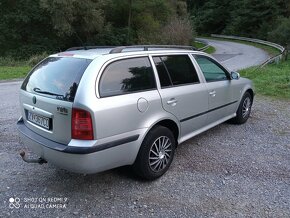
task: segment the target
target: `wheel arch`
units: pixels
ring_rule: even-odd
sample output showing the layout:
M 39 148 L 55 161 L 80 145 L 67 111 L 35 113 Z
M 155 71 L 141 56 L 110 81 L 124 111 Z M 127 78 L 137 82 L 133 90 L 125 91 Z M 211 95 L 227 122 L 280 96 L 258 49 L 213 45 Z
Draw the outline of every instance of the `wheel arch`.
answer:
M 172 120 L 168 119 L 164 119 L 166 120 L 162 120 L 155 124 L 151 129 L 157 126 L 163 126 L 169 129 L 173 134 L 176 141 L 176 143 L 177 143 L 179 135 L 179 128 L 177 124 Z
M 174 120 L 169 118 L 165 118 L 157 121 L 150 126 L 144 135 L 143 140 L 141 141 L 143 141 L 150 131 L 154 128 L 158 126 L 162 126 L 168 128 L 173 134 L 176 141 L 176 145 L 178 145 L 178 139 L 180 135 L 180 129 L 178 123 Z
M 246 93 L 247 92 L 251 95 L 252 99 L 253 102 L 254 97 L 254 93 L 253 89 L 249 88 L 244 92 Z

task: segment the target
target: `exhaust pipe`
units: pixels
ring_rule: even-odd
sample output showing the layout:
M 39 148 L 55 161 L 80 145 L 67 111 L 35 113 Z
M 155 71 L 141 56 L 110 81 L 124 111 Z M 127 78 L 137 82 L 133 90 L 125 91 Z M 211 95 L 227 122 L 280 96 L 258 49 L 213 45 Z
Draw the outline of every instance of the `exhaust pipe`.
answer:
M 46 163 L 48 162 L 44 159 L 40 157 L 41 158 L 35 159 L 29 159 L 26 155 L 24 151 L 23 151 L 21 152 L 20 153 L 21 158 L 22 156 L 23 161 L 27 162 L 28 163 L 37 163 L 41 165 L 41 164 Z

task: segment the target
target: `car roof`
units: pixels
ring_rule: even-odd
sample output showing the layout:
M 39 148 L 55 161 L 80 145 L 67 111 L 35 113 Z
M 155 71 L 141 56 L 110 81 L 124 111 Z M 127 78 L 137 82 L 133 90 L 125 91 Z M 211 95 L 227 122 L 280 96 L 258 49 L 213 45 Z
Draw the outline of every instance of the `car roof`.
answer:
M 72 57 L 77 58 L 94 59 L 101 56 L 105 55 L 122 56 L 130 54 L 130 55 L 134 55 L 151 54 L 158 53 L 166 51 L 166 53 L 176 53 L 185 52 L 198 53 L 202 53 L 204 52 L 197 51 L 194 47 L 188 46 L 175 46 L 177 45 L 172 46 L 172 45 L 168 46 L 160 45 L 161 46 L 156 45 L 152 45 L 152 46 L 147 45 L 143 46 L 141 45 L 139 46 L 128 46 L 110 47 L 106 47 L 102 46 L 94 47 L 93 46 L 86 48 L 88 47 L 74 47 L 67 50 L 66 51 L 51 55 L 51 57 Z

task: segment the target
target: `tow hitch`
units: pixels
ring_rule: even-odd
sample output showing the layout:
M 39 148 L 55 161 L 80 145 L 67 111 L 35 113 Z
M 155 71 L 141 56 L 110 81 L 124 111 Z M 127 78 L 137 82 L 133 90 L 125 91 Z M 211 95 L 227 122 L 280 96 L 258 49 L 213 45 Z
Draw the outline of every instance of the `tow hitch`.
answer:
M 41 158 L 35 159 L 29 159 L 26 155 L 24 151 L 20 152 L 20 154 L 21 158 L 22 156 L 23 161 L 27 162 L 28 163 L 37 163 L 41 164 L 46 163 L 48 162 L 44 159 L 40 157 Z

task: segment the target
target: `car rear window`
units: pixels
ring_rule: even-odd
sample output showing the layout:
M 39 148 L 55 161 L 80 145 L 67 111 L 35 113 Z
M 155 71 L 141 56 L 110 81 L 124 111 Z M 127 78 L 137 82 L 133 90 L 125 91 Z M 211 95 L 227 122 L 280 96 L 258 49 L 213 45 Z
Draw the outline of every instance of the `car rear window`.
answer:
M 44 60 L 35 67 L 28 75 L 24 81 L 21 88 L 31 93 L 39 94 L 40 95 L 44 95 L 51 98 L 55 98 L 60 100 L 73 102 L 80 80 L 85 70 L 91 62 L 91 60 L 78 58 L 66 57 L 49 57 Z

